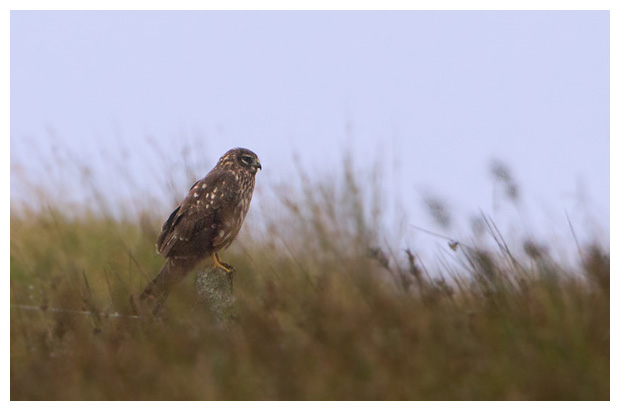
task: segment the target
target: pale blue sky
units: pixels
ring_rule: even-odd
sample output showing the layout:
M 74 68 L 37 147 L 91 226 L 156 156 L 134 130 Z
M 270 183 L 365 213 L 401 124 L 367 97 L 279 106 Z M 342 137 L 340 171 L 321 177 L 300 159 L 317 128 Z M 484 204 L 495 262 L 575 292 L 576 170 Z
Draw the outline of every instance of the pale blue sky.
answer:
M 44 180 L 50 172 L 41 172 L 41 157 L 49 156 L 53 145 L 70 147 L 77 157 L 91 163 L 112 199 L 119 185 L 101 151 L 118 158 L 121 146 L 130 154 L 122 158 L 135 183 L 148 185 L 154 158 L 143 149 L 147 136 L 157 142 L 171 163 L 181 162 L 183 145 L 201 146 L 205 174 L 219 155 L 233 146 L 245 146 L 257 152 L 265 168 L 257 184 L 287 180 L 296 151 L 307 168 L 338 169 L 343 147 L 351 146 L 356 163 L 372 165 L 378 158 L 387 164 L 383 179 L 393 215 L 398 213 L 398 202 L 407 210 L 408 222 L 447 233 L 432 224 L 420 206 L 421 193 L 428 192 L 441 196 L 466 228 L 469 216 L 481 210 L 508 221 L 516 216 L 494 206 L 489 161 L 498 158 L 510 166 L 527 202 L 527 230 L 548 226 L 557 236 L 569 236 L 565 210 L 585 234 L 594 218 L 600 227 L 609 232 L 609 46 L 609 13 L 593 11 L 505 12 L 205 12 L 11 12 L 11 164 Z M 13 200 L 27 198 L 29 191 L 17 183 L 12 173 L 11 195 Z M 132 189 L 119 190 L 124 198 L 131 198 Z M 405 237 L 421 236 L 405 228 Z

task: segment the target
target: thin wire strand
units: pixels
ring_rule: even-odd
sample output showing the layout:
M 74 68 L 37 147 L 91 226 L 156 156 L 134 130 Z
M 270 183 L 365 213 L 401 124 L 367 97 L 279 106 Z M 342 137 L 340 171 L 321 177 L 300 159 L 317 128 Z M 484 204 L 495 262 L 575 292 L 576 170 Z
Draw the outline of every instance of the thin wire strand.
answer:
M 122 318 L 141 319 L 146 317 L 142 316 L 121 314 L 117 312 L 113 313 L 101 313 L 89 311 L 77 310 L 49 307 L 44 307 L 31 305 L 17 304 L 11 304 L 11 308 L 16 308 L 21 310 L 34 311 L 46 312 L 59 313 L 69 313 L 83 315 L 104 317 L 107 318 Z

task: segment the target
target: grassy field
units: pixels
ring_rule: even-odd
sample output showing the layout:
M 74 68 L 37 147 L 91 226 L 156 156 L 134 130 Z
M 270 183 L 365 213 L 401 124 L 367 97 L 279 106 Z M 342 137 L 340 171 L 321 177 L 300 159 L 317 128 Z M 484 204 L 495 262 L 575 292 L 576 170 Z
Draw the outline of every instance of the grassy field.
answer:
M 11 328 L 10 372 L 12 400 L 464 400 L 610 400 L 610 273 L 608 252 L 599 246 L 582 246 L 581 265 L 576 267 L 554 260 L 543 249 L 528 241 L 521 250 L 509 250 L 489 218 L 484 226 L 494 246 L 469 247 L 454 244 L 455 266 L 435 269 L 416 258 L 415 250 L 393 250 L 376 243 L 382 236 L 377 211 L 371 207 L 349 172 L 337 184 L 324 186 L 308 182 L 298 199 L 287 196 L 259 236 L 245 232 L 238 242 L 221 256 L 236 267 L 234 319 L 220 324 L 195 305 L 191 277 L 172 292 L 163 318 L 134 317 L 128 297 L 138 294 L 164 263 L 152 245 L 165 216 L 147 212 L 137 219 L 114 218 L 98 212 L 77 212 L 54 206 L 11 214 Z

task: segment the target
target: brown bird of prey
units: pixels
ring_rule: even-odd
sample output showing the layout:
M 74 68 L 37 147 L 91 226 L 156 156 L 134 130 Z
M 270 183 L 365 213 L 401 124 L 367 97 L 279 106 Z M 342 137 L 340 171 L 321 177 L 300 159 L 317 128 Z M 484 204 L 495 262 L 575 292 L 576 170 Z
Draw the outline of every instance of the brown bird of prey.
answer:
M 157 252 L 168 259 L 160 272 L 149 284 L 140 296 L 140 301 L 148 298 L 162 300 L 166 298 L 171 287 L 185 277 L 199 262 L 211 258 L 214 266 L 229 272 L 231 267 L 219 259 L 218 252 L 228 247 L 236 237 L 248 212 L 254 189 L 257 170 L 262 168 L 257 155 L 246 148 L 236 148 L 228 151 L 221 157 L 216 165 L 205 177 L 194 184 L 186 197 L 172 213 L 164 224 L 156 242 Z

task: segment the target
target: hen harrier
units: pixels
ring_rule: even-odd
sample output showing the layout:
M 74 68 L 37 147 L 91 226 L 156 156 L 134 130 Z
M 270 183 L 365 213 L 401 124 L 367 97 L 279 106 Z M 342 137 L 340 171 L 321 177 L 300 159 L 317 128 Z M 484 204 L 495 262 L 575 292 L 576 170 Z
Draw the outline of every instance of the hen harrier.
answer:
M 237 235 L 248 212 L 254 189 L 257 170 L 262 168 L 256 154 L 245 148 L 236 148 L 228 151 L 221 157 L 216 165 L 205 177 L 194 184 L 186 197 L 172 213 L 164 224 L 156 242 L 157 251 L 168 260 L 159 273 L 149 284 L 140 296 L 140 301 L 149 298 L 165 299 L 171 287 L 182 279 L 203 259 L 212 258 L 214 265 L 229 272 L 231 268 L 221 261 L 217 253 L 230 245 Z

